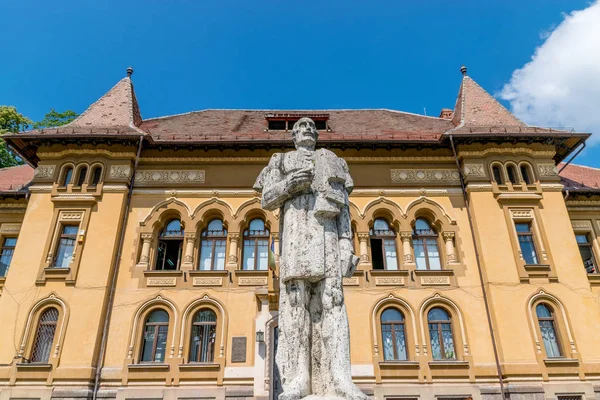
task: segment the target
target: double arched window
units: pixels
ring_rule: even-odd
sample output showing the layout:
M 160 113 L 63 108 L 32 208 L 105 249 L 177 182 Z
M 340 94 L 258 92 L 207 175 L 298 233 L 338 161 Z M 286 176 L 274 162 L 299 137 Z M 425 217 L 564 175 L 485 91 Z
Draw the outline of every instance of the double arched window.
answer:
M 440 255 L 438 245 L 438 235 L 427 220 L 423 218 L 417 218 L 413 230 L 413 240 L 414 252 L 417 269 L 422 270 L 440 270 L 441 266 Z
M 206 229 L 202 232 L 201 239 L 200 260 L 199 269 L 204 271 L 213 270 L 224 270 L 226 255 L 226 247 L 227 231 L 224 227 L 222 221 L 218 219 L 212 219 L 209 223 Z
M 405 319 L 403 314 L 398 310 L 394 308 L 388 308 L 381 313 L 381 325 L 383 352 L 385 361 L 398 361 L 407 360 L 408 358 L 405 324 Z
M 556 324 L 555 315 L 551 306 L 545 303 L 541 303 L 536 306 L 536 313 L 540 331 L 547 357 L 550 358 L 558 358 L 563 357 L 558 333 Z
M 372 261 L 373 269 L 384 270 L 397 270 L 398 268 L 396 244 L 396 232 L 391 228 L 386 220 L 382 218 L 376 218 L 373 224 L 373 227 L 370 231 L 370 238 Z
M 156 262 L 156 270 L 177 270 L 180 265 L 182 253 L 183 239 L 184 233 L 183 228 L 179 219 L 171 219 L 165 226 L 159 235 Z
M 195 315 L 192 321 L 190 351 L 189 362 L 203 362 L 205 363 L 214 361 L 214 354 L 216 335 L 216 327 L 217 321 L 216 314 L 211 310 L 207 308 L 199 310 Z
M 427 314 L 432 358 L 435 360 L 455 360 L 456 356 L 451 317 L 449 313 L 440 307 L 434 307 Z
M 166 349 L 166 344 L 168 335 L 169 321 L 169 316 L 167 312 L 163 310 L 153 310 L 148 316 L 145 322 L 143 336 L 140 361 L 143 362 L 156 362 L 160 363 L 164 362 Z
M 269 231 L 265 226 L 264 220 L 256 218 L 250 221 L 248 228 L 243 233 L 243 261 L 242 270 L 268 270 Z
M 45 310 L 40 316 L 31 353 L 30 360 L 33 363 L 48 363 L 51 352 L 58 321 L 59 313 L 57 309 L 52 307 Z

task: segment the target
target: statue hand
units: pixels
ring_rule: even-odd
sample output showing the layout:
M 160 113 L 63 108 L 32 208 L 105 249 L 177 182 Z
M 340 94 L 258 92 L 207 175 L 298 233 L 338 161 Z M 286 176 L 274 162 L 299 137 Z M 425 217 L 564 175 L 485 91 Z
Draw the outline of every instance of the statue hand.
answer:
M 287 179 L 287 183 L 293 192 L 301 191 L 305 189 L 311 185 L 314 174 L 312 170 L 302 169 L 304 170 L 299 170 L 291 174 Z

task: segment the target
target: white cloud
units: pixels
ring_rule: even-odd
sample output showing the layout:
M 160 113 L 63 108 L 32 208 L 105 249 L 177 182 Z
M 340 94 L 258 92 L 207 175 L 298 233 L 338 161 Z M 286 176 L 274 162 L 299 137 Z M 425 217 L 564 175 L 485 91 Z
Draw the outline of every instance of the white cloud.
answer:
M 528 124 L 549 127 L 569 127 L 581 132 L 594 132 L 589 144 L 600 144 L 600 0 L 596 0 L 588 8 L 565 15 L 564 19 L 547 37 L 544 43 L 536 49 L 531 61 L 513 72 L 512 77 L 499 94 L 501 98 L 509 101 L 514 114 Z

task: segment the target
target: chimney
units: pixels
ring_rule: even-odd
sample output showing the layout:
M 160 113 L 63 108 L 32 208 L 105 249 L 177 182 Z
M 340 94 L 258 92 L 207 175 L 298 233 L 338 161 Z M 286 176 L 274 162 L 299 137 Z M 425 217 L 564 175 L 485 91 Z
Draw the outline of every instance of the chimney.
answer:
M 446 119 L 452 119 L 453 117 L 453 110 L 447 108 L 443 108 L 440 113 L 439 118 Z

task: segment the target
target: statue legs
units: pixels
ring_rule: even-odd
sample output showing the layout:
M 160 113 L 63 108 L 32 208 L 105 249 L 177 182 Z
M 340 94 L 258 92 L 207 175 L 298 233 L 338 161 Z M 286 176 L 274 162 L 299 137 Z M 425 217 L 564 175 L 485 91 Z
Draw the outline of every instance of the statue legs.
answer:
M 297 400 L 311 394 L 310 385 L 311 345 L 310 341 L 311 327 L 309 311 L 310 293 L 309 283 L 301 280 L 294 280 L 285 284 L 285 288 L 280 291 L 279 318 L 279 339 L 276 360 L 281 380 L 283 391 L 279 396 L 279 400 Z

